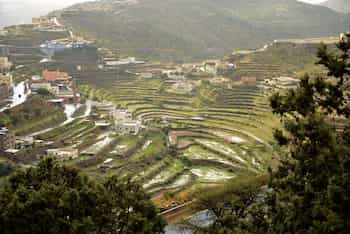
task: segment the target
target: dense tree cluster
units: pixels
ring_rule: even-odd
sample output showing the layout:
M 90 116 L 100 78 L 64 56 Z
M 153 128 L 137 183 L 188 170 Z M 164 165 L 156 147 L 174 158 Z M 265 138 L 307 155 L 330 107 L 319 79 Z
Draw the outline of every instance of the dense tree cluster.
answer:
M 349 233 L 350 227 L 350 167 L 350 93 L 348 89 L 350 70 L 350 38 L 346 38 L 337 44 L 338 51 L 331 53 L 324 44 L 318 52 L 319 64 L 325 66 L 329 72 L 327 77 L 311 77 L 306 75 L 302 78 L 298 88 L 284 93 L 276 93 L 271 99 L 271 104 L 274 113 L 280 115 L 284 125 L 284 129 L 275 131 L 275 137 L 286 153 L 278 169 L 271 173 L 271 180 L 268 186 L 264 188 L 252 180 L 248 189 L 243 189 L 244 193 L 237 190 L 232 193 L 233 198 L 215 203 L 209 207 L 215 213 L 217 218 L 212 227 L 205 231 L 198 231 L 202 233 L 323 233 Z M 220 212 L 216 212 L 220 206 Z
M 151 234 L 163 232 L 164 224 L 163 220 L 159 217 L 156 209 L 146 194 L 139 185 L 127 179 L 121 179 L 115 176 L 100 182 L 94 181 L 74 168 L 60 165 L 51 160 L 45 160 L 36 167 L 15 172 L 0 189 L 0 233 L 9 234 L 19 233 L 23 234 L 28 233 L 44 234 L 53 233 L 122 233 L 147 233 Z

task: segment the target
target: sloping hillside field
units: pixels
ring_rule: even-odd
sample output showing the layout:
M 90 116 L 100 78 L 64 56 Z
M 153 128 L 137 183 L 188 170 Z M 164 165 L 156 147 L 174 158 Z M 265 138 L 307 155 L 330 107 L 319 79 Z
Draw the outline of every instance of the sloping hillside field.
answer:
M 80 157 L 67 163 L 75 165 L 97 176 L 102 176 L 115 174 L 123 176 L 128 175 L 141 182 L 146 190 L 156 195 L 165 191 L 169 192 L 192 191 L 199 186 L 217 184 L 246 174 L 266 172 L 268 167 L 277 163 L 273 151 L 272 134 L 271 129 L 277 127 L 279 123 L 270 111 L 264 91 L 256 85 L 227 82 L 216 84 L 210 83 L 213 78 L 204 78 L 188 79 L 184 81 L 193 84 L 193 90 L 186 92 L 173 89 L 173 81 L 165 78 L 158 78 L 146 79 L 131 75 L 125 76 L 103 71 L 98 72 L 82 72 L 75 74 L 75 78 L 82 84 L 80 88 L 82 94 L 87 97 L 98 100 L 111 101 L 117 106 L 131 110 L 135 119 L 142 120 L 145 127 L 138 136 L 128 135 L 118 135 L 110 128 L 103 129 L 94 125 L 94 117 L 105 113 L 94 107 L 90 118 L 84 118 L 78 119 L 69 124 L 45 133 L 38 137 L 48 141 L 61 141 L 67 146 L 76 146 L 80 152 Z

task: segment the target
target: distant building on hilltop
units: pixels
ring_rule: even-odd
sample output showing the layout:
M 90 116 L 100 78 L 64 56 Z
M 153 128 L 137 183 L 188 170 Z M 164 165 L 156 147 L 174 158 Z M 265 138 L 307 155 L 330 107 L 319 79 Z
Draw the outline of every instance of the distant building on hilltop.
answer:
M 47 24 L 51 24 L 53 22 L 50 20 L 51 19 L 45 16 L 40 16 L 42 17 L 33 17 L 32 20 L 32 24 L 35 25 Z
M 40 17 L 33 17 L 32 20 L 32 25 L 34 26 L 34 30 L 43 31 L 63 31 L 65 30 L 64 26 L 59 23 L 56 17 L 52 17 L 42 16 Z

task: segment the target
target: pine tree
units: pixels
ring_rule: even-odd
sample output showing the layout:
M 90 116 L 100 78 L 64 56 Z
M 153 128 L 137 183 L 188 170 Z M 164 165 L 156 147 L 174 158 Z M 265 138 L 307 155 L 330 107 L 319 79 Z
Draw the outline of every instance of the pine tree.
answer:
M 15 172 L 2 187 L 0 191 L 0 229 L 2 234 L 34 234 L 51 234 L 62 233 L 73 234 L 77 233 L 120 234 L 144 233 L 146 234 L 163 233 L 164 223 L 149 198 L 139 185 L 126 179 L 110 178 L 103 182 L 96 182 L 76 169 L 60 165 L 51 160 L 45 160 L 36 167 Z
M 288 148 L 289 153 L 282 163 L 277 172 L 273 174 L 271 185 L 273 192 L 270 198 L 269 233 L 348 233 L 350 226 L 350 213 L 348 209 L 350 205 L 350 148 L 349 133 L 350 127 L 349 120 L 350 108 L 349 103 L 350 99 L 349 92 L 346 88 L 350 72 L 349 56 L 350 52 L 350 38 L 340 41 L 337 45 L 339 52 L 331 53 L 323 44 L 318 53 L 319 60 L 318 64 L 324 65 L 328 70 L 328 77 L 320 77 L 312 78 L 307 75 L 303 77 L 297 89 L 288 91 L 286 95 L 276 94 L 271 99 L 271 105 L 275 113 L 280 115 L 284 123 L 286 133 L 284 136 L 280 130 L 275 133 L 276 137 L 281 145 Z

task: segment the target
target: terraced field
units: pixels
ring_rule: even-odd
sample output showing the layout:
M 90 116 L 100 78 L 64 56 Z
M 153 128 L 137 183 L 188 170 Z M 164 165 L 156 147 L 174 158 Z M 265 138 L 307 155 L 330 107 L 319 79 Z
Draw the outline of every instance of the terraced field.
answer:
M 132 110 L 135 119 L 142 120 L 144 128 L 138 136 L 118 135 L 112 127 L 105 129 L 95 126 L 93 117 L 101 113 L 97 110 L 88 118 L 79 118 L 69 124 L 46 133 L 40 136 L 43 140 L 60 141 L 66 146 L 76 146 L 80 152 L 80 157 L 66 163 L 76 165 L 97 177 L 115 174 L 123 176 L 128 175 L 143 184 L 145 189 L 156 196 L 165 192 L 176 194 L 181 191 L 191 191 L 199 186 L 208 186 L 241 176 L 247 173 L 265 173 L 268 167 L 275 164 L 277 159 L 273 152 L 272 129 L 278 126 L 279 122 L 271 113 L 267 102 L 268 98 L 261 89 L 254 85 L 247 85 L 231 82 L 213 85 L 208 85 L 208 78 L 186 79 L 194 86 L 192 91 L 178 93 L 169 91 L 175 81 L 161 78 L 144 79 L 131 75 L 121 75 L 114 72 L 95 71 L 87 73 L 74 73 L 75 77 L 82 86 L 83 94 L 90 98 L 94 98 L 112 101 L 115 105 Z
M 98 127 L 95 122 L 99 120 L 109 121 L 108 115 L 93 107 L 90 115 L 85 114 L 86 109 L 76 113 L 73 121 L 35 136 L 56 147 L 71 147 L 79 150 L 79 158 L 63 162 L 76 166 L 97 177 L 112 175 L 129 176 L 143 184 L 144 188 L 158 198 L 172 193 L 172 200 L 180 200 L 184 202 L 194 197 L 183 198 L 183 192 L 192 191 L 199 187 L 209 186 L 252 173 L 265 173 L 269 166 L 274 166 L 278 158 L 275 154 L 271 130 L 279 125 L 279 121 L 271 113 L 268 103 L 268 96 L 255 84 L 244 84 L 228 79 L 224 82 L 216 82 L 208 76 L 191 78 L 183 80 L 172 80 L 157 76 L 153 78 L 142 78 L 134 74 L 146 71 L 146 65 L 123 67 L 108 71 L 102 71 L 97 68 L 97 53 L 92 49 L 85 49 L 55 55 L 56 64 L 47 65 L 49 69 L 60 69 L 68 72 L 76 79 L 85 98 L 101 102 L 108 101 L 117 106 L 131 110 L 134 118 L 143 122 L 143 128 L 137 136 L 120 135 L 112 127 Z M 255 72 L 256 77 L 279 74 L 278 66 L 262 66 L 256 68 L 256 64 L 246 62 L 239 64 L 243 72 Z M 26 45 L 17 48 L 19 54 L 27 54 Z M 30 48 L 32 54 L 36 55 L 36 49 Z M 162 69 L 162 65 L 155 65 L 155 69 Z M 79 64 L 82 70 L 75 69 Z

